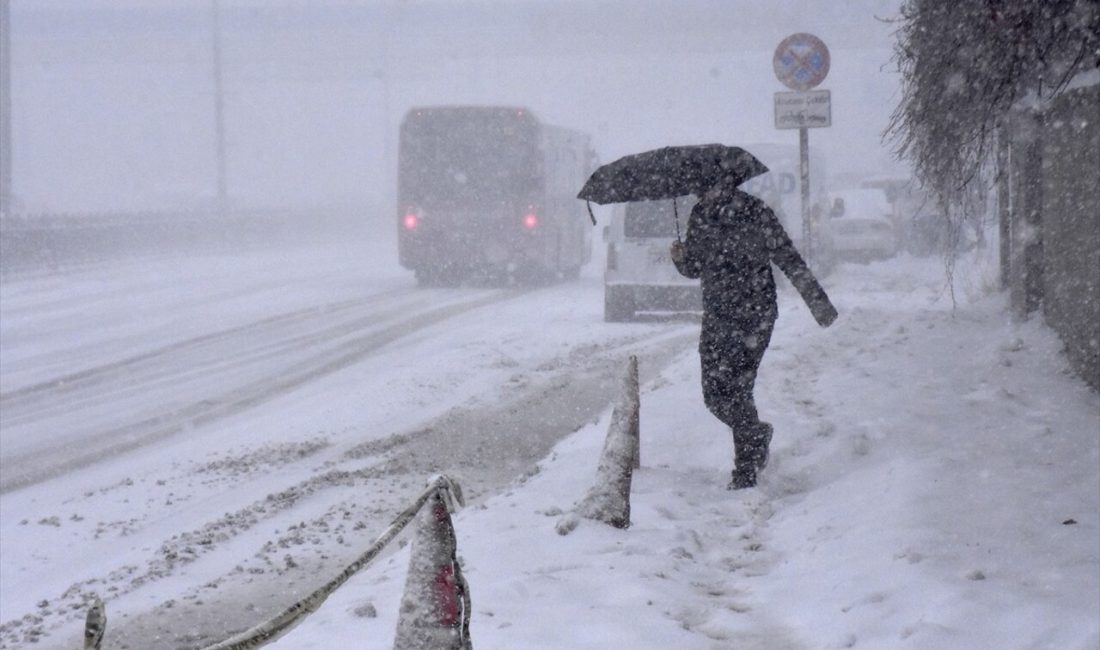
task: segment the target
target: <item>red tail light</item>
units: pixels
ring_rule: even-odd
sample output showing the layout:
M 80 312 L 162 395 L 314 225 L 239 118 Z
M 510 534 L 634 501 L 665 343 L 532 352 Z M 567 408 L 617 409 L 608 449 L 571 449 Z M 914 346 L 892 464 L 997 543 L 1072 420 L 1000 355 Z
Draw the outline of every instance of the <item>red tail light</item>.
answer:
M 538 225 L 538 219 L 537 215 L 532 212 L 525 215 L 523 219 L 523 225 L 528 229 L 535 229 Z
M 403 225 L 406 230 L 413 230 L 417 228 L 418 224 L 418 216 L 414 213 L 409 212 L 403 218 Z

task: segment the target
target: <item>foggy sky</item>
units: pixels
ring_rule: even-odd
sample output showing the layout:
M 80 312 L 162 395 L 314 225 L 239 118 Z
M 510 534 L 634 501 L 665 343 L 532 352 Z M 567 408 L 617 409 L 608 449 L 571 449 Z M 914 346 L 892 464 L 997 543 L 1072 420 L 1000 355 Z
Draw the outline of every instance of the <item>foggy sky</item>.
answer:
M 235 204 L 254 206 L 355 205 L 388 212 L 393 198 L 397 125 L 409 106 L 454 103 L 502 103 L 527 106 L 546 121 L 588 131 L 602 160 L 664 144 L 780 142 L 797 145 L 797 131 L 773 129 L 772 94 L 786 89 L 774 77 L 771 62 L 775 45 L 791 32 L 809 31 L 829 44 L 833 65 L 822 87 L 833 91 L 833 127 L 810 131 L 811 148 L 824 155 L 831 176 L 902 171 L 880 140 L 898 96 L 899 80 L 890 63 L 893 27 L 883 19 L 895 15 L 897 3 L 880 0 L 841 3 L 728 1 L 574 2 L 570 0 L 333 2 L 221 0 L 228 191 Z M 11 0 L 14 194 L 27 210 L 93 210 L 200 205 L 216 193 L 211 4 L 208 0 Z

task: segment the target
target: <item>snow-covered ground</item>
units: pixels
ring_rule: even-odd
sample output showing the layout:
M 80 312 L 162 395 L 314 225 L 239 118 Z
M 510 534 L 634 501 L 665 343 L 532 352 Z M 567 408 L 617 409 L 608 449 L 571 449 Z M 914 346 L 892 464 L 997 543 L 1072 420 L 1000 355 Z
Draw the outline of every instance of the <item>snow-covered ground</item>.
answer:
M 789 288 L 781 293 L 781 317 L 757 387 L 760 412 L 776 426 L 772 459 L 757 490 L 728 492 L 731 438 L 702 406 L 691 320 L 603 324 L 598 259 L 580 281 L 509 299 L 486 289 L 460 289 L 448 299 L 491 305 L 426 322 L 327 373 L 240 410 L 64 475 L 0 494 L 0 624 L 35 615 L 50 621 L 35 647 L 77 647 L 83 610 L 61 613 L 93 590 L 107 600 L 107 649 L 122 623 L 144 609 L 196 630 L 195 648 L 208 641 L 184 606 L 300 564 L 318 568 L 288 589 L 302 595 L 365 547 L 381 529 L 352 526 L 366 510 L 383 523 L 420 490 L 407 476 L 387 484 L 367 474 L 310 491 L 289 490 L 365 461 L 352 453 L 460 408 L 489 409 L 541 381 L 559 392 L 597 355 L 619 358 L 662 342 L 676 345 L 675 359 L 658 373 L 643 368 L 640 469 L 634 475 L 631 528 L 619 531 L 587 520 L 565 537 L 554 526 L 591 485 L 610 412 L 566 437 L 502 494 L 475 496 L 455 517 L 459 553 L 473 594 L 472 639 L 482 648 L 1038 648 L 1091 650 L 1100 647 L 1100 401 L 1069 371 L 1056 337 L 1037 322 L 1011 323 L 1002 296 L 988 292 L 979 266 L 961 268 L 954 310 L 937 260 L 901 258 L 876 264 L 841 266 L 823 282 L 842 314 L 832 329 L 820 330 Z M 47 382 L 68 359 L 80 360 L 73 372 L 163 350 L 168 341 L 188 341 L 319 306 L 353 305 L 370 295 L 419 295 L 385 247 L 365 253 L 258 253 L 245 259 L 140 265 L 18 281 L 3 286 L 3 394 Z M 360 572 L 274 648 L 391 647 L 408 560 L 408 546 Z M 32 622 L 6 628 L 2 647 L 30 647 Z M 243 603 L 230 628 L 258 623 L 260 605 Z M 363 331 L 396 325 L 359 315 Z M 262 580 L 247 596 L 263 601 Z
M 700 404 L 698 360 L 692 351 L 642 389 L 641 430 L 642 468 L 634 473 L 631 528 L 622 531 L 589 521 L 565 538 L 555 533 L 555 523 L 590 486 L 610 418 L 580 430 L 557 446 L 535 475 L 505 493 L 455 515 L 458 550 L 472 593 L 471 637 L 476 648 L 869 648 L 1094 650 L 1100 642 L 1100 400 L 1069 372 L 1056 338 L 1038 323 L 1012 324 L 1001 295 L 985 295 L 964 268 L 957 310 L 953 310 L 936 260 L 900 259 L 867 266 L 843 266 L 826 283 L 843 315 L 832 329 L 820 331 L 791 293 L 781 296 L 784 308 L 757 390 L 761 410 L 776 428 L 772 459 L 759 488 L 738 493 L 725 490 L 731 450 L 729 436 Z M 349 581 L 321 610 L 274 646 L 280 648 L 390 647 L 410 551 L 406 549 Z

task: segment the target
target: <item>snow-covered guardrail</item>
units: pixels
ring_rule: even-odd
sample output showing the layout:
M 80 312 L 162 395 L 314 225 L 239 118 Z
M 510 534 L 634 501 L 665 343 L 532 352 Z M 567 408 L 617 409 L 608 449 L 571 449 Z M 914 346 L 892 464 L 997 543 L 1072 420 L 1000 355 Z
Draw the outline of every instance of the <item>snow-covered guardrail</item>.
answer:
M 298 242 L 357 227 L 364 230 L 366 221 L 362 212 L 354 210 L 310 211 L 253 209 L 249 210 L 230 210 L 223 213 L 208 211 L 149 211 L 86 213 L 33 213 L 0 215 L 0 273 L 4 274 L 69 267 L 122 258 L 181 252 L 240 250 L 282 242 Z
M 455 537 L 449 513 L 464 505 L 460 486 L 447 476 L 439 475 L 430 479 L 426 487 L 405 510 L 401 512 L 366 551 L 325 584 L 273 617 L 222 642 L 207 647 L 203 650 L 248 650 L 261 647 L 283 636 L 315 610 L 353 575 L 371 563 L 394 538 L 420 513 L 417 536 L 414 540 L 410 565 L 394 649 L 399 650 L 428 647 L 444 650 L 465 650 L 471 647 L 469 636 L 470 601 L 469 592 L 456 558 Z M 100 650 L 106 627 L 106 614 L 102 601 L 97 597 L 86 617 L 84 650 Z M 440 593 L 440 584 L 447 585 L 448 593 Z M 422 645 L 422 639 L 432 639 L 430 645 Z

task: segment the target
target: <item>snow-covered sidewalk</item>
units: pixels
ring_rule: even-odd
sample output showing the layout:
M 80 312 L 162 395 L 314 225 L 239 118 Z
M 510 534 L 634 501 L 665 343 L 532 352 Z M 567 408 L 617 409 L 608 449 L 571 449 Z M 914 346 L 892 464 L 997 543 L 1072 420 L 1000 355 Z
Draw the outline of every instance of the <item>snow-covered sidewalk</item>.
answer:
M 775 425 L 772 459 L 757 490 L 726 491 L 732 451 L 730 436 L 701 404 L 697 355 L 690 351 L 642 390 L 641 435 L 642 468 L 634 476 L 631 528 L 619 531 L 588 520 L 564 538 L 555 532 L 555 523 L 584 493 L 594 476 L 610 415 L 570 436 L 515 489 L 455 515 L 458 549 L 473 596 L 472 637 L 476 648 L 882 648 L 1095 650 L 1100 643 L 1100 399 L 1069 371 L 1055 336 L 1036 322 L 1011 324 L 1001 295 L 964 297 L 953 314 L 935 261 L 902 259 L 871 266 L 843 266 L 825 282 L 842 315 L 832 329 L 819 330 L 792 292 L 781 295 L 781 319 L 756 390 L 761 413 Z M 275 648 L 391 647 L 408 559 L 408 547 L 354 578 Z

